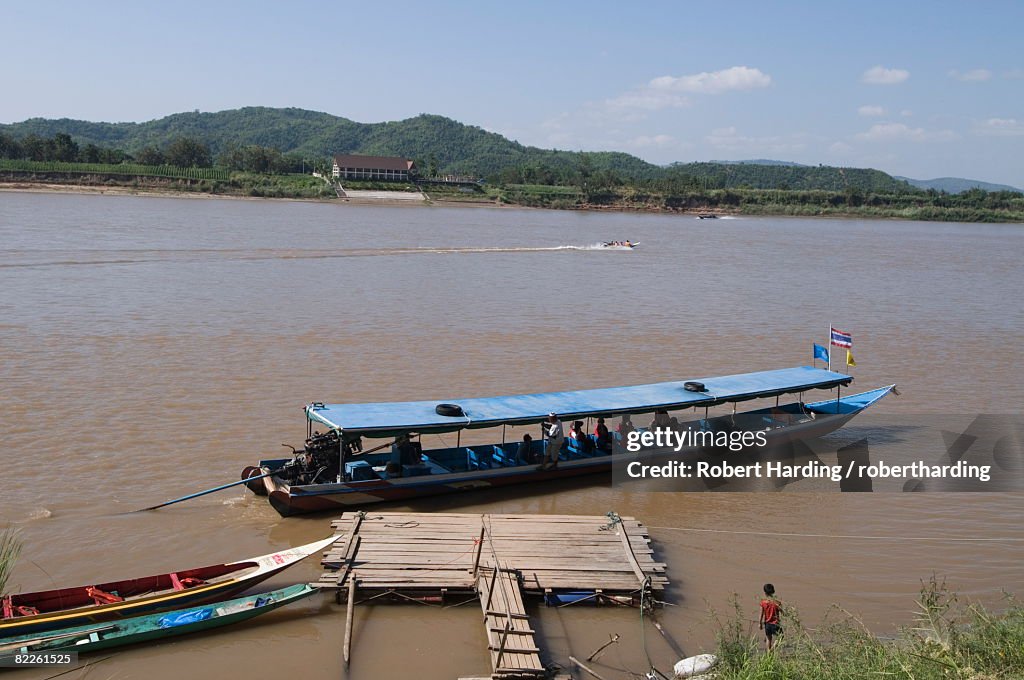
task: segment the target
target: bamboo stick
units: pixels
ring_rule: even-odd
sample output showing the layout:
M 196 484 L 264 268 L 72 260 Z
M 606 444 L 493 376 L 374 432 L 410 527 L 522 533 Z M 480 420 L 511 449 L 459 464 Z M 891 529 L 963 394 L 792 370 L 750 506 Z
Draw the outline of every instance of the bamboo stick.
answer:
M 355 596 L 357 585 L 357 574 L 352 572 L 349 579 L 348 596 L 348 604 L 346 614 L 346 626 L 344 639 L 343 652 L 344 661 L 346 668 L 349 664 L 350 658 L 350 649 L 353 625 Z

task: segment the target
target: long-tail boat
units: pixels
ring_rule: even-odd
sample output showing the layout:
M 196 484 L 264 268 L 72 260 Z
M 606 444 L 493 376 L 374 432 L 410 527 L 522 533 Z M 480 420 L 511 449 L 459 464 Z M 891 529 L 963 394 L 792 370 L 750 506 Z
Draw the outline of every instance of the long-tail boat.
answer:
M 535 465 L 548 447 L 543 432 L 533 441 L 527 457 L 519 455 L 520 441 L 505 442 L 506 427 L 543 423 L 554 412 L 564 422 L 581 419 L 677 411 L 675 427 L 709 431 L 735 429 L 738 417 L 763 425 L 766 440 L 772 444 L 824 435 L 840 427 L 894 389 L 893 385 L 843 397 L 840 389 L 853 381 L 853 376 L 808 366 L 682 381 L 578 391 L 434 401 L 325 404 L 317 401 L 305 407 L 308 439 L 293 458 L 266 459 L 241 471 L 248 487 L 253 493 L 269 496 L 269 502 L 283 516 L 485 488 L 527 483 L 610 471 L 614 452 L 623 448 L 575 447 L 569 437 L 558 455 L 560 463 L 553 467 Z M 461 446 L 461 431 L 495 427 L 501 431 L 501 441 L 483 445 Z M 456 446 L 424 450 L 417 436 L 456 432 Z M 758 399 L 774 399 L 776 404 L 736 414 L 736 403 Z M 805 404 L 803 394 L 817 390 L 835 390 L 835 397 Z M 378 451 L 388 446 L 364 447 L 363 439 L 395 439 L 389 450 Z M 732 403 L 732 415 L 709 416 L 708 408 Z M 779 404 L 781 395 L 799 395 L 797 400 Z M 325 433 L 313 433 L 313 423 L 327 427 Z
M 202 567 L 138 578 L 36 592 L 9 595 L 2 598 L 2 618 L 0 622 L 0 642 L 6 638 L 162 611 L 220 600 L 240 593 L 315 553 L 325 550 L 336 538 L 332 537 L 317 542 L 252 558 L 238 562 Z
M 86 652 L 154 640 L 216 628 L 246 620 L 309 596 L 319 591 L 306 583 L 282 589 L 202 606 L 128 618 L 110 622 L 64 628 L 40 634 L 29 634 L 0 640 L 0 661 L 10 660 L 18 656 L 47 654 L 51 656 L 64 652 Z

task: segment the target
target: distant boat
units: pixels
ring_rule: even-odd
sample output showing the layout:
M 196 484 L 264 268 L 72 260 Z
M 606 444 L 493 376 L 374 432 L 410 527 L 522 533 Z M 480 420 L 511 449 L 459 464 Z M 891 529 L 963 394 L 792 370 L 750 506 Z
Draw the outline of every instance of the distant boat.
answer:
M 54 629 L 106 621 L 215 601 L 238 594 L 311 555 L 327 548 L 336 538 L 332 538 L 238 562 L 183 570 L 177 572 L 91 585 L 11 595 L 2 598 L 2 618 L 0 622 L 0 638 L 50 631 Z
M 602 247 L 608 249 L 631 249 L 637 247 L 640 242 L 632 242 L 627 240 L 625 241 L 608 241 L 602 243 Z
M 193 608 L 182 609 L 104 623 L 65 628 L 42 634 L 32 634 L 0 640 L 0 662 L 13 660 L 17 656 L 43 654 L 52 655 L 61 652 L 86 652 L 153 640 L 215 628 L 246 620 L 309 596 L 319 591 L 306 583 L 278 590 Z
M 719 215 L 712 213 L 700 213 L 697 215 L 698 219 L 717 219 Z
M 779 396 L 844 387 L 854 381 L 852 376 L 807 366 L 759 372 L 625 387 L 456 400 L 373 403 L 311 404 L 305 408 L 310 437 L 294 458 L 266 459 L 244 469 L 241 476 L 252 493 L 264 496 L 282 516 L 359 507 L 382 501 L 406 501 L 419 497 L 512 485 L 532 485 L 536 482 L 612 471 L 613 451 L 621 451 L 623 442 L 588 443 L 568 437 L 558 455 L 559 465 L 537 467 L 549 441 L 538 435 L 522 460 L 519 454 L 520 441 L 505 441 L 505 425 L 521 426 L 543 423 L 551 411 L 566 421 L 673 410 L 689 417 L 678 427 L 708 432 L 726 431 L 734 427 L 734 417 L 747 417 L 767 433 L 766 438 L 772 445 L 797 439 L 818 437 L 833 431 L 892 391 L 893 385 L 858 394 L 837 396 L 809 404 L 802 399 L 779 404 Z M 718 417 L 683 411 L 770 397 L 775 404 Z M 462 429 L 492 428 L 497 433 L 493 444 L 460 445 Z M 452 433 L 453 447 L 424 450 L 416 435 Z M 382 438 L 385 443 L 363 449 L 363 439 Z M 328 427 L 326 433 L 312 433 L 313 423 Z

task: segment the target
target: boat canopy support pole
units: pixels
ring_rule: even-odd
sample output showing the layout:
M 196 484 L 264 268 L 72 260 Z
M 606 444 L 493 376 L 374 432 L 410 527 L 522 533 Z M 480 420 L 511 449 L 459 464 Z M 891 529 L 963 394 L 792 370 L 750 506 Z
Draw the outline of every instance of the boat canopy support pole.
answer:
M 338 452 L 339 460 L 339 467 L 336 481 L 339 483 L 343 481 L 345 476 L 345 466 L 346 462 L 345 457 L 345 449 L 343 432 L 340 430 L 336 430 L 338 437 L 338 444 L 339 448 Z

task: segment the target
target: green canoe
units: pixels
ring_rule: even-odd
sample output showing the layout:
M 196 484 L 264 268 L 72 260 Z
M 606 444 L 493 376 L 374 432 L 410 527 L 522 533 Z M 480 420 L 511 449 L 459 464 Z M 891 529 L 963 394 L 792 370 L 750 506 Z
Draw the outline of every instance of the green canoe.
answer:
M 25 653 L 53 652 L 92 651 L 206 630 L 243 621 L 312 595 L 318 591 L 305 583 L 277 590 L 211 604 L 150 615 L 128 618 L 106 623 L 92 624 L 50 631 L 43 634 L 24 635 L 0 639 L 0 662 Z

